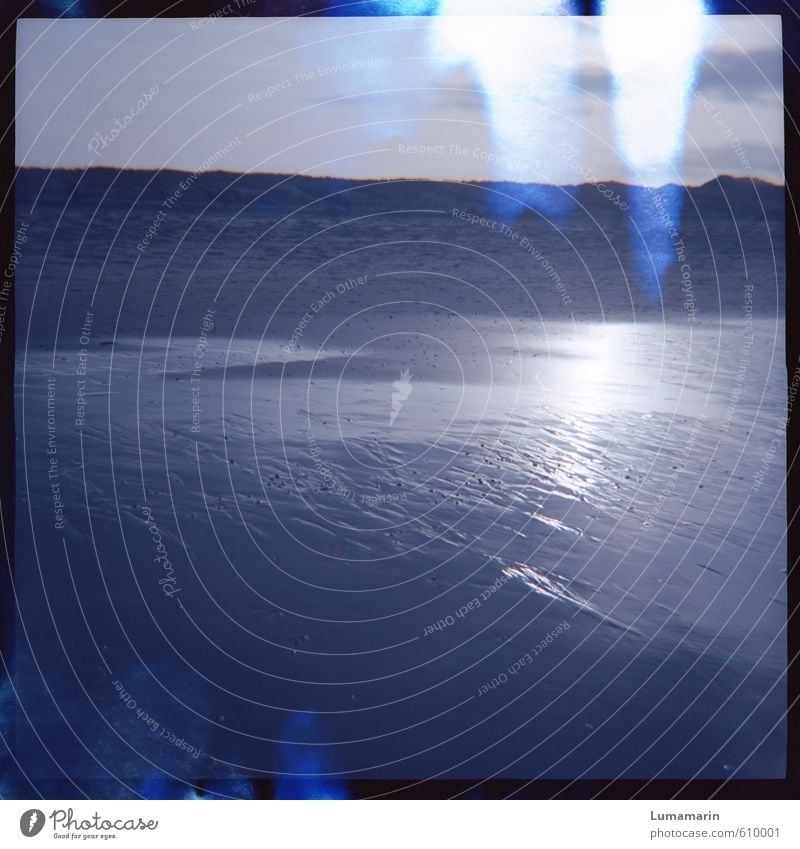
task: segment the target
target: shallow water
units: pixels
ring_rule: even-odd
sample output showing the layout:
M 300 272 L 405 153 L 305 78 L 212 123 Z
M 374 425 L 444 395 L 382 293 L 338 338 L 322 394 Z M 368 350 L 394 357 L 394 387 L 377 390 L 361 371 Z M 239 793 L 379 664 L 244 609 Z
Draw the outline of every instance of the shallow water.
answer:
M 571 220 L 557 223 L 526 213 L 511 221 L 559 269 L 560 290 L 539 260 L 488 230 L 453 218 L 476 195 L 476 187 L 401 184 L 353 190 L 349 207 L 321 199 L 293 217 L 294 194 L 261 196 L 274 178 L 207 174 L 166 220 L 145 254 L 135 248 L 177 175 L 65 173 L 20 175 L 17 210 L 30 220 L 30 244 L 18 268 L 16 581 L 20 607 L 17 631 L 17 753 L 31 776 L 97 780 L 124 774 L 136 786 L 162 771 L 179 778 L 326 774 L 334 796 L 337 778 L 526 777 L 771 777 L 783 775 L 785 740 L 785 383 L 780 189 L 734 182 L 720 200 L 714 187 L 694 189 L 682 223 L 697 315 L 688 312 L 678 269 L 669 269 L 657 304 L 636 281 L 627 218 L 589 194 Z M 303 203 L 326 181 L 299 181 Z
M 781 374 L 767 344 L 780 329 L 764 319 L 755 324 L 753 355 L 739 384 L 742 325 L 566 325 L 518 328 L 516 347 L 481 327 L 484 360 L 462 381 L 477 353 L 443 317 L 417 323 L 436 344 L 414 347 L 415 362 L 392 336 L 360 351 L 287 352 L 284 340 L 208 344 L 198 382 L 202 414 L 192 420 L 193 342 L 121 339 L 92 355 L 85 426 L 58 428 L 57 442 L 72 575 L 67 579 L 46 493 L 47 453 L 28 453 L 20 496 L 29 499 L 48 594 L 77 594 L 107 663 L 144 704 L 157 704 L 205 754 L 187 766 L 198 775 L 227 773 L 277 762 L 288 711 L 312 712 L 323 771 L 370 776 L 709 776 L 778 774 L 783 754 L 784 509 L 780 460 L 763 465 L 780 423 Z M 24 428 L 39 416 L 52 354 L 41 352 L 25 360 Z M 145 495 L 175 570 L 166 596 L 142 511 Z M 403 367 L 412 370 L 411 391 L 390 425 L 393 385 Z M 58 377 L 58 421 L 74 401 L 74 380 Z M 75 351 L 57 356 L 56 374 L 69 370 Z M 746 759 L 758 734 L 766 737 L 757 761 Z M 134 673 L 139 652 L 155 681 Z M 184 692 L 197 693 L 186 709 L 175 705 Z M 509 673 L 542 640 L 540 652 Z M 434 356 L 437 344 L 452 352 L 450 359 Z M 150 742 L 141 727 L 137 747 Z

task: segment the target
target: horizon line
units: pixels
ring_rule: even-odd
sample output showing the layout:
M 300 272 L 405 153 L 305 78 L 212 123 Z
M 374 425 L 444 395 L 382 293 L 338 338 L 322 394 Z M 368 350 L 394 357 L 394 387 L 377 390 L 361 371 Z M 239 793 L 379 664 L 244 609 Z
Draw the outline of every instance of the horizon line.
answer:
M 353 177 L 330 175 L 307 174 L 300 172 L 284 172 L 215 168 L 201 169 L 188 169 L 173 167 L 152 167 L 130 166 L 122 167 L 110 165 L 62 166 L 30 165 L 15 163 L 15 171 L 101 171 L 134 172 L 158 173 L 167 172 L 192 175 L 213 174 L 233 174 L 244 176 L 300 177 L 317 180 L 338 180 L 355 183 L 406 182 L 448 183 L 468 185 L 509 184 L 520 186 L 541 186 L 551 188 L 578 188 L 586 186 L 613 185 L 629 188 L 647 188 L 656 189 L 672 186 L 687 189 L 701 188 L 724 179 L 760 182 L 776 188 L 785 188 L 785 180 L 778 182 L 762 176 L 735 175 L 727 173 L 721 173 L 701 183 L 691 183 L 669 182 L 651 186 L 613 178 L 605 180 L 586 181 L 579 183 L 529 182 L 507 179 L 471 179 L 441 178 L 421 176 L 415 177 Z

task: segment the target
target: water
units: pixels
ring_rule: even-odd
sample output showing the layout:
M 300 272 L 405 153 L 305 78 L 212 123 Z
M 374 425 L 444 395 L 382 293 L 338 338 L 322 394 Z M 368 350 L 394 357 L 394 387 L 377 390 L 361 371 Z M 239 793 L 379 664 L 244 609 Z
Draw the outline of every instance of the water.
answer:
M 637 286 L 623 212 L 586 195 L 587 209 L 557 228 L 529 212 L 508 222 L 519 241 L 454 216 L 474 186 L 362 187 L 363 202 L 326 202 L 327 181 L 306 181 L 280 194 L 269 179 L 209 175 L 168 215 L 144 253 L 135 250 L 175 175 L 101 172 L 78 188 L 58 228 L 53 223 L 79 175 L 59 174 L 43 188 L 39 174 L 24 174 L 17 207 L 48 240 L 36 237 L 19 270 L 17 583 L 23 602 L 17 668 L 21 692 L 50 749 L 79 777 L 102 778 L 104 768 L 136 778 L 160 769 L 179 777 L 324 773 L 327 782 L 356 777 L 701 778 L 779 776 L 784 768 L 785 573 L 783 304 L 779 190 L 756 185 L 767 220 L 749 182 L 727 185 L 730 209 L 706 186 L 683 229 L 696 314 L 689 314 L 679 266 L 671 271 L 658 304 Z M 20 745 L 34 773 L 51 774 L 52 763 L 23 732 Z M 730 211 L 761 238 L 738 242 L 726 218 Z M 43 664 L 49 694 L 32 664 L 34 653 Z M 54 506 L 54 481 L 63 507 L 63 529 Z M 301 200 L 312 207 L 281 220 Z

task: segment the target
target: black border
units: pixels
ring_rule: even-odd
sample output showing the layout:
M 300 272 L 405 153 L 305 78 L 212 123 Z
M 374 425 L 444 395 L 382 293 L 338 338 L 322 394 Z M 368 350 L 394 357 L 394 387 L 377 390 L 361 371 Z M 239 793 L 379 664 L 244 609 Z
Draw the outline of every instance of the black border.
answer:
M 555 781 L 545 780 L 405 781 L 360 780 L 345 782 L 350 798 L 577 799 L 800 799 L 800 578 L 798 541 L 800 426 L 797 417 L 787 425 L 787 514 L 788 518 L 787 605 L 788 706 L 787 777 L 780 780 L 600 780 Z M 15 233 L 14 208 L 15 21 L 21 18 L 109 18 L 204 17 L 219 8 L 219 0 L 119 0 L 0 0 L 0 107 L 3 117 L 0 139 L 0 172 L 3 181 L 0 196 L 0 257 L 10 257 Z M 794 370 L 800 366 L 800 335 L 796 332 L 800 295 L 793 282 L 800 267 L 800 209 L 794 199 L 800 178 L 800 0 L 707 0 L 713 14 L 780 14 L 783 23 L 784 63 L 786 206 L 786 346 L 787 388 Z M 14 621 L 13 562 L 15 488 L 14 375 L 13 289 L 6 320 L 6 338 L 0 350 L 0 536 L 5 532 L 5 545 L 0 545 L 0 660 L 14 657 Z M 386 14 L 371 0 L 293 0 L 254 0 L 240 11 L 244 17 Z M 256 798 L 273 799 L 271 780 L 253 780 Z M 586 15 L 599 14 L 600 0 L 575 2 L 576 12 Z M 45 781 L 27 796 L 60 797 L 60 786 L 50 795 Z M 198 795 L 218 795 L 220 791 L 197 782 Z M 0 743 L 3 760 L 13 751 L 13 738 Z M 0 662 L 0 678 L 6 674 L 5 662 Z

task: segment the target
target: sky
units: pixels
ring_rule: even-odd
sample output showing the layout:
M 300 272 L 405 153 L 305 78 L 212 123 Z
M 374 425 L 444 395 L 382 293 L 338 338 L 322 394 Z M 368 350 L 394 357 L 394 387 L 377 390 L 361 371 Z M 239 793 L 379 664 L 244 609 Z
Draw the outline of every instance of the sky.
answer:
M 720 174 L 757 177 L 783 183 L 783 133 L 780 18 L 773 16 L 626 17 L 440 17 L 236 18 L 222 12 L 217 18 L 157 20 L 20 20 L 18 27 L 16 158 L 19 165 L 50 167 L 208 168 L 366 178 L 413 177 L 576 184 L 590 179 L 656 185 L 671 181 L 698 185 Z

